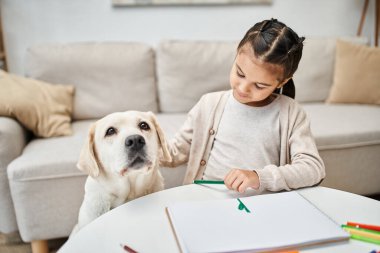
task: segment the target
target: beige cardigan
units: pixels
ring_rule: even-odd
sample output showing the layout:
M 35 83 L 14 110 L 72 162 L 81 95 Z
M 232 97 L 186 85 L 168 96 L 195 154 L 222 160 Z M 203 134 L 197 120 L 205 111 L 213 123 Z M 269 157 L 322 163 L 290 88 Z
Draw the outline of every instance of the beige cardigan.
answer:
M 256 171 L 259 177 L 260 183 L 259 191 L 267 190 L 272 191 L 289 190 L 318 184 L 325 176 L 325 170 L 323 162 L 319 154 L 310 130 L 310 125 L 305 113 L 297 102 L 290 98 L 284 96 L 281 100 L 280 119 L 280 166 L 274 165 L 268 165 Z M 168 144 L 169 149 L 172 161 L 168 162 L 161 157 L 160 164 L 167 167 L 175 167 L 188 162 L 188 165 L 183 184 L 188 184 L 193 182 L 193 180 L 202 178 L 218 126 L 229 94 L 233 94 L 229 91 L 223 91 L 204 95 L 196 105 L 190 111 L 184 124 L 180 130 Z

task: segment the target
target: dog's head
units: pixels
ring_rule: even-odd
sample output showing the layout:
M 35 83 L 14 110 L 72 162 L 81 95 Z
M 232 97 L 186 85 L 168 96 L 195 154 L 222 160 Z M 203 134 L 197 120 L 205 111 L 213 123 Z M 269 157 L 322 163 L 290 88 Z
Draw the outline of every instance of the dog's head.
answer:
M 82 149 L 77 167 L 91 176 L 96 178 L 101 172 L 117 174 L 123 176 L 130 170 L 135 170 L 145 168 L 150 168 L 156 165 L 160 149 L 162 149 L 164 158 L 170 160 L 170 157 L 164 135 L 153 113 L 147 112 L 128 111 L 114 113 L 107 116 L 94 123 L 90 128 L 87 139 Z

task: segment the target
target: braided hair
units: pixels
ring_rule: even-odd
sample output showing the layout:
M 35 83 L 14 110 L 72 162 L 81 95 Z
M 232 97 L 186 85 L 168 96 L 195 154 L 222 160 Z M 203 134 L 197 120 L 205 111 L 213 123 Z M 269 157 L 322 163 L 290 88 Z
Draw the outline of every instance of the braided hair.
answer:
M 290 78 L 284 86 L 280 89 L 276 89 L 274 93 L 281 93 L 294 99 L 295 97 L 295 86 L 293 80 L 291 78 L 297 69 L 302 53 L 304 37 L 300 37 L 290 28 L 283 23 L 274 18 L 260 22 L 249 29 L 238 45 L 238 51 L 244 46 L 249 43 L 256 57 L 264 62 L 278 65 L 283 68 L 283 80 Z

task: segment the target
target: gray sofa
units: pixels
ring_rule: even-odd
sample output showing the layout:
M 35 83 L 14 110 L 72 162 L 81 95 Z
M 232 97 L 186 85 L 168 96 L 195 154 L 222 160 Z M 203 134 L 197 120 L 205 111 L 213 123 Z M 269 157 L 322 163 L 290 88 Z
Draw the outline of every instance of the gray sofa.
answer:
M 14 120 L 9 118 L 0 118 L 0 231 L 7 232 L 19 230 L 23 241 L 41 242 L 48 239 L 68 236 L 76 222 L 78 211 L 83 198 L 85 175 L 75 167 L 76 162 L 90 123 L 111 112 L 130 110 L 154 111 L 169 140 L 185 121 L 186 114 L 201 96 L 205 93 L 229 88 L 229 73 L 235 54 L 236 42 L 164 41 L 155 48 L 143 44 L 123 42 L 58 44 L 41 45 L 30 48 L 26 54 L 26 76 L 54 83 L 73 84 L 76 88 L 72 127 L 75 133 L 71 136 L 42 139 L 34 138 Z M 327 176 L 322 185 L 359 194 L 368 195 L 380 193 L 380 106 L 349 104 L 325 104 L 332 82 L 334 72 L 335 38 L 312 38 L 306 40 L 303 57 L 299 69 L 294 78 L 297 90 L 296 98 L 303 106 L 311 121 L 311 126 L 318 148 L 326 166 Z M 175 169 L 161 168 L 167 188 L 181 185 L 186 167 L 183 166 Z M 349 39 L 359 43 L 366 43 L 364 39 Z

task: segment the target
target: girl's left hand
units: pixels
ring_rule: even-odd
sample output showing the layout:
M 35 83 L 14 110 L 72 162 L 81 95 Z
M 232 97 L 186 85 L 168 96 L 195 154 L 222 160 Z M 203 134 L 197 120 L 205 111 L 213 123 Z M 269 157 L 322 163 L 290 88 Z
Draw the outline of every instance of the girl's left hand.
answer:
M 228 172 L 224 179 L 225 184 L 228 189 L 237 191 L 241 193 L 245 192 L 248 187 L 255 188 L 253 189 L 258 189 L 260 185 L 259 181 L 259 177 L 255 171 L 239 169 L 233 169 Z

